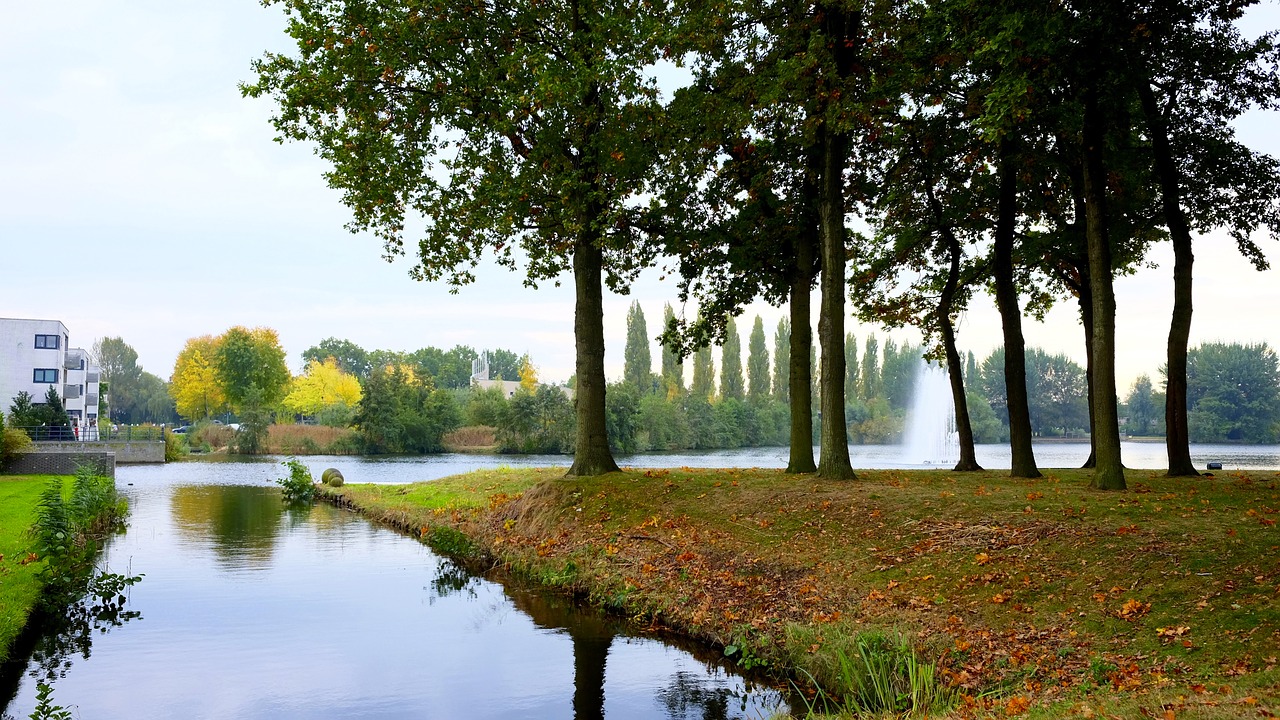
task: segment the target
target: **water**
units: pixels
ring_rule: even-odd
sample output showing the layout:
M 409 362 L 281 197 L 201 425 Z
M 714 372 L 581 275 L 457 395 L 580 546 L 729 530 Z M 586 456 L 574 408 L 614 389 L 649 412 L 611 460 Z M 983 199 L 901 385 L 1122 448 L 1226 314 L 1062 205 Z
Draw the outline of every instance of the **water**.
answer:
M 778 691 L 753 687 L 717 664 L 717 654 L 645 636 L 607 616 L 580 608 L 567 599 L 514 585 L 507 587 L 466 573 L 413 540 L 326 505 L 289 510 L 270 481 L 284 470 L 273 462 L 225 462 L 120 467 L 117 482 L 133 507 L 128 532 L 112 541 L 104 556 L 110 571 L 146 575 L 130 592 L 128 607 L 142 616 L 94 637 L 88 659 L 73 654 L 68 671 L 53 680 L 55 702 L 87 718 L 596 718 L 760 718 L 784 702 Z M 345 458 L 353 480 L 377 468 L 381 478 L 424 479 L 450 464 L 424 459 L 371 462 Z M 34 707 L 37 666 L 25 672 L 7 714 L 25 718 Z
M 442 454 L 438 455 L 382 458 L 343 456 L 305 456 L 300 458 L 316 477 L 328 466 L 341 470 L 347 483 L 403 483 L 425 481 L 481 469 L 532 467 L 568 467 L 572 458 L 562 455 L 502 455 Z M 786 468 L 790 451 L 782 446 L 713 451 L 646 453 L 616 457 L 619 466 L 639 469 L 688 467 L 693 468 L 737 467 Z M 216 483 L 226 474 L 222 467 L 228 463 L 236 466 L 235 477 L 247 483 L 268 484 L 281 475 L 280 457 L 265 457 L 248 463 L 241 459 L 193 462 L 164 466 L 129 466 L 127 472 L 142 483 L 171 474 L 170 468 L 179 467 L 190 484 Z M 1280 469 L 1280 445 L 1192 444 L 1191 453 L 1194 464 L 1203 470 L 1208 462 L 1222 462 L 1224 469 Z M 937 468 L 937 462 L 928 462 L 900 445 L 850 445 L 849 449 L 852 467 L 859 469 L 894 468 Z M 1079 468 L 1089 456 L 1089 444 L 1085 440 L 1044 442 L 1035 444 L 1036 461 L 1041 468 Z M 1164 443 L 1126 441 L 1122 443 L 1122 459 L 1127 467 L 1137 469 L 1162 469 L 1168 467 Z M 974 447 L 979 464 L 990 470 L 1011 468 L 1011 456 L 1008 444 L 980 444 Z
M 783 700 L 775 691 L 754 689 L 713 662 L 715 655 L 646 637 L 557 597 L 472 577 L 403 536 L 326 505 L 287 511 L 272 481 L 284 473 L 277 457 L 119 467 L 117 483 L 133 507 L 128 533 L 112 540 L 103 559 L 112 571 L 147 576 L 131 590 L 128 608 L 142 617 L 94 637 L 89 659 L 73 655 L 69 671 L 54 680 L 55 701 L 94 719 L 154 717 L 321 718 L 330 717 L 607 718 L 764 717 Z M 326 467 L 338 467 L 350 482 L 405 483 L 490 467 L 567 466 L 566 456 L 449 455 L 397 458 L 303 457 L 316 475 Z M 788 453 L 784 447 L 730 451 L 646 454 L 618 458 L 629 467 L 785 467 Z M 1280 469 L 1280 446 L 1194 445 L 1191 454 L 1197 466 L 1221 461 L 1226 469 Z M 857 468 L 923 468 L 898 446 L 851 446 L 851 459 Z M 1035 446 L 1040 468 L 1077 467 L 1088 457 L 1088 443 L 1048 443 Z M 1164 444 L 1125 442 L 1123 459 L 1130 468 L 1163 468 Z M 34 706 L 35 680 L 25 672 L 6 713 L 25 718 Z M 977 459 L 987 469 L 1009 468 L 1007 445 L 979 445 Z M 0 706 L 9 693 L 0 681 Z

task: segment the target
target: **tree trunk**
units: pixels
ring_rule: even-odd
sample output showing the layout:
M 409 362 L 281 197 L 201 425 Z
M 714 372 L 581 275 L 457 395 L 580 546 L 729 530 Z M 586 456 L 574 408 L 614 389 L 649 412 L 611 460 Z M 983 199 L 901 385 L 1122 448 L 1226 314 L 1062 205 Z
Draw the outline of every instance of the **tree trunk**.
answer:
M 1005 374 L 1010 432 L 1011 460 L 1011 477 L 1036 478 L 1041 476 L 1035 462 L 1026 386 L 1025 347 L 1017 290 L 1014 286 L 1012 252 L 1015 235 L 1017 211 L 1017 177 L 1009 139 L 1003 139 L 1000 150 L 1000 194 L 994 244 L 994 268 L 997 305 L 1001 316 L 1005 348 Z
M 1174 303 L 1167 345 L 1166 402 L 1165 412 L 1168 467 L 1167 477 L 1199 476 L 1191 460 L 1187 419 L 1187 353 L 1193 313 L 1193 283 L 1192 272 L 1194 260 L 1189 224 L 1181 207 L 1178 173 L 1172 155 L 1167 128 L 1150 85 L 1144 81 L 1137 84 L 1152 143 L 1154 166 L 1161 189 L 1163 210 L 1174 249 Z
M 1126 488 L 1120 445 L 1115 377 L 1115 302 L 1113 286 L 1113 267 L 1106 204 L 1106 175 L 1104 157 L 1105 126 L 1095 93 L 1090 89 L 1085 95 L 1083 131 L 1084 171 L 1084 189 L 1086 208 L 1086 227 L 1093 315 L 1092 321 L 1093 411 L 1091 432 L 1096 452 L 1096 465 L 1091 487 L 1102 490 L 1122 490 Z
M 1079 302 L 1085 338 L 1086 352 L 1086 375 L 1090 424 L 1090 454 L 1081 469 L 1091 469 L 1096 467 L 1096 456 L 1097 452 L 1096 437 L 1093 429 L 1096 425 L 1095 416 L 1093 342 L 1093 329 L 1094 319 L 1092 290 L 1089 283 L 1091 276 L 1086 267 L 1083 269 L 1081 286 L 1079 290 Z
M 601 248 L 585 230 L 576 240 L 573 260 L 576 297 L 575 312 L 576 377 L 575 404 L 577 422 L 574 461 L 568 472 L 569 476 L 593 476 L 619 470 L 609 448 L 606 428 L 603 319 L 602 286 L 603 253 Z
M 821 246 L 821 303 L 819 325 L 819 339 L 821 350 L 821 437 L 818 472 L 822 477 L 836 479 L 852 479 L 856 477 L 850 462 L 844 401 L 845 366 L 844 339 L 846 250 L 845 241 L 843 182 L 846 142 L 840 134 L 823 127 L 820 141 L 822 169 L 820 176 L 819 215 Z
M 959 282 L 961 255 L 960 241 L 943 221 L 943 209 L 929 186 L 928 197 L 931 209 L 939 224 L 948 249 L 949 263 L 948 275 L 941 294 L 935 317 L 943 343 L 953 400 L 960 455 L 954 471 L 977 471 L 983 468 L 977 463 L 972 429 L 967 405 L 962 364 L 955 341 L 955 335 L 951 317 L 954 298 Z
M 789 305 L 791 325 L 789 367 L 790 423 L 790 455 L 786 473 L 811 473 L 816 471 L 813 456 L 813 442 L 810 350 L 812 342 L 811 317 L 811 284 L 814 273 L 813 245 L 809 238 L 802 238 L 797 245 L 797 270 L 791 281 Z

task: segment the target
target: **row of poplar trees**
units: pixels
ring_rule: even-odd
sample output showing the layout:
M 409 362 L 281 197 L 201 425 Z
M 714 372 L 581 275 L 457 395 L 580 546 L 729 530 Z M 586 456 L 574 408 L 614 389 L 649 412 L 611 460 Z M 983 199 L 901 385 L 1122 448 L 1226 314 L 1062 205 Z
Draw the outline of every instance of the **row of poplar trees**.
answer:
M 1167 411 L 1170 474 L 1193 474 L 1186 438 L 1185 357 L 1191 314 L 1192 233 L 1226 227 L 1256 266 L 1266 262 L 1249 237 L 1261 224 L 1280 234 L 1280 165 L 1237 142 L 1231 122 L 1252 106 L 1276 107 L 1280 95 L 1275 34 L 1247 39 L 1236 25 L 1248 3 L 1234 0 L 569 0 L 267 0 L 283 7 L 297 52 L 264 55 L 245 94 L 273 98 L 281 137 L 313 143 L 352 213 L 351 230 L 376 234 L 390 255 L 412 254 L 414 278 L 466 284 L 484 254 L 523 272 L 531 287 L 571 272 L 576 292 L 577 434 L 571 476 L 615 471 L 606 436 L 602 295 L 605 285 L 623 293 L 639 272 L 661 261 L 678 270 L 685 296 L 697 299 L 702 315 L 669 323 L 663 341 L 683 353 L 722 336 L 724 319 L 755 298 L 791 305 L 791 471 L 852 478 L 844 418 L 844 324 L 851 310 L 888 324 L 918 324 L 951 371 L 964 450 L 960 468 L 975 468 L 952 322 L 975 290 L 992 288 L 1003 320 L 1014 477 L 1037 476 L 1026 406 L 1021 317 L 1059 295 L 1078 298 L 1087 337 L 1096 488 L 1123 489 L 1114 374 L 1114 276 L 1137 264 L 1153 241 L 1172 240 L 1176 299 L 1169 341 Z M 809 398 L 810 291 L 819 287 L 821 455 L 813 464 Z M 670 62 L 688 67 L 692 81 L 671 93 L 655 79 Z M 855 215 L 873 230 L 865 237 L 849 230 Z

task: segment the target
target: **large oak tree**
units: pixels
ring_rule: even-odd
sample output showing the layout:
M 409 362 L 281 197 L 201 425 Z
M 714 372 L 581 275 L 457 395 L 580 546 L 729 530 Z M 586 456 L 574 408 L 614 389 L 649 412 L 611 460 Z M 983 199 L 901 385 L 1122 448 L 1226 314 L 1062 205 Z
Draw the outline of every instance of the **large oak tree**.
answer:
M 383 240 L 389 256 L 403 252 L 406 242 L 416 242 L 414 278 L 465 284 L 486 252 L 511 269 L 522 268 L 531 287 L 571 271 L 575 287 L 577 437 L 571 475 L 592 475 L 617 470 L 606 437 L 602 280 L 620 290 L 649 259 L 635 225 L 636 204 L 656 151 L 654 136 L 662 110 L 649 68 L 659 59 L 663 25 L 661 4 L 599 0 L 535 3 L 484 0 L 440 1 L 291 0 L 281 3 L 289 19 L 288 33 L 297 43 L 296 55 L 270 53 L 253 65 L 259 81 L 242 89 L 249 96 L 271 96 L 280 108 L 273 122 L 283 138 L 312 142 L 332 168 L 326 176 L 353 212 L 352 231 L 371 231 Z M 426 227 L 409 236 L 419 217 Z

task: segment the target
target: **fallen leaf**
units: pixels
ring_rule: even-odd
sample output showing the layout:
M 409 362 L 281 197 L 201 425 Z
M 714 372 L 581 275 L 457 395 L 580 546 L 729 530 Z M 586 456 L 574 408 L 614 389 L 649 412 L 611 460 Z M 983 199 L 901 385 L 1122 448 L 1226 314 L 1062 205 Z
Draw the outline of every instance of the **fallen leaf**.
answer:
M 986 553 L 980 553 L 975 556 L 975 563 L 980 566 L 988 564 L 991 560 L 990 556 Z

